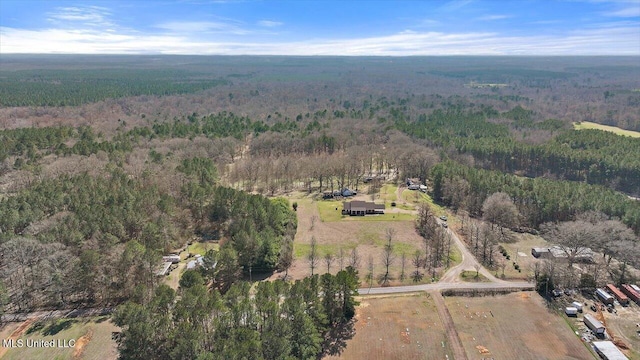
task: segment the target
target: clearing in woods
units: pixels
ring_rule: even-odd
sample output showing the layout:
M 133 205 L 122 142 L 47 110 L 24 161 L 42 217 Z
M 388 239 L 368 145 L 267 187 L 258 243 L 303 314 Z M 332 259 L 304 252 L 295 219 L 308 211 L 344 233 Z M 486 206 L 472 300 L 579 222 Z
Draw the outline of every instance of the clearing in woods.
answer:
M 347 346 L 343 353 L 338 356 L 331 356 L 324 359 L 365 359 L 369 360 L 418 359 L 443 359 L 447 357 L 453 360 L 453 354 L 448 345 L 448 339 L 435 307 L 434 301 L 428 293 L 423 293 L 416 295 L 361 298 L 356 311 L 355 336 L 347 342 Z
M 582 129 L 595 129 L 605 131 L 612 132 L 616 134 L 621 135 L 633 137 L 640 137 L 640 132 L 629 130 L 622 129 L 617 127 L 605 125 L 589 122 L 584 121 L 582 122 L 573 124 L 575 129 L 579 130 Z
M 536 292 L 519 292 L 506 295 L 479 297 L 445 297 L 445 301 L 452 317 L 458 334 L 470 359 L 479 358 L 510 359 L 551 359 L 556 360 L 591 359 L 595 357 L 575 334 L 562 317 L 551 312 L 545 307 L 544 300 Z
M 3 356 L 0 352 L 1 360 L 9 360 L 13 359 L 22 360 L 26 359 L 33 360 L 66 359 L 73 360 L 77 359 L 90 360 L 114 360 L 118 358 L 117 346 L 112 337 L 112 332 L 119 331 L 118 327 L 111 322 L 108 317 L 99 317 L 97 318 L 75 319 L 70 318 L 30 323 L 16 338 L 23 339 L 25 346 L 21 348 L 0 348 L 6 351 Z M 56 340 L 76 340 L 75 347 L 33 348 L 26 347 L 26 339 L 47 341 Z M 15 329 L 15 323 L 4 325 L 8 329 Z M 4 330 L 0 328 L 0 335 L 5 334 Z

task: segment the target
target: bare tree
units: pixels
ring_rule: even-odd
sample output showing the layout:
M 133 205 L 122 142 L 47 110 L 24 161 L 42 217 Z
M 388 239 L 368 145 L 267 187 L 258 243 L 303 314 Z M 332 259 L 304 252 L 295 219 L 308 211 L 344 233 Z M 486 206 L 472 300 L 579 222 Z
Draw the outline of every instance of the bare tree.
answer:
M 309 255 L 308 253 L 307 260 L 308 260 L 311 272 L 311 276 L 315 275 L 314 274 L 314 271 L 318 264 L 319 258 L 319 256 L 317 250 L 317 240 L 313 236 L 311 240 Z
M 292 265 L 294 260 L 293 254 L 292 241 L 285 239 L 281 249 L 278 262 L 278 266 L 280 270 L 285 272 L 284 279 L 286 280 L 288 276 L 288 271 Z
M 331 253 L 326 253 L 324 257 L 324 260 L 327 267 L 327 273 L 330 273 L 331 266 L 333 263 L 335 259 L 334 255 Z
M 580 221 L 562 222 L 558 224 L 550 223 L 546 223 L 541 226 L 542 236 L 550 242 L 559 246 L 564 253 L 568 261 L 568 266 L 571 268 L 578 258 L 590 252 L 589 247 L 594 245 L 594 235 L 597 230 L 593 224 L 585 221 L 579 220 Z
M 349 266 L 350 266 L 355 269 L 359 269 L 358 268 L 360 264 L 360 258 L 357 251 L 357 247 L 354 247 L 351 252 L 349 260 Z
M 504 237 L 504 227 L 510 228 L 516 226 L 518 222 L 519 213 L 515 205 L 508 194 L 500 192 L 490 195 L 484 202 L 482 208 L 484 219 L 492 224 L 498 225 L 502 236 Z
M 412 258 L 412 264 L 415 268 L 415 270 L 412 274 L 412 278 L 414 282 L 418 282 L 422 280 L 423 275 L 420 271 L 420 267 L 421 267 L 423 261 L 422 254 L 420 250 L 416 250 Z
M 392 236 L 388 237 L 388 241 L 384 248 L 382 260 L 385 267 L 385 274 L 382 276 L 381 281 L 382 286 L 388 286 L 391 278 L 389 271 L 389 267 L 393 264 L 395 260 L 395 256 L 393 253 L 393 246 L 391 242 Z
M 340 270 L 340 271 L 344 270 L 344 250 L 341 246 L 338 253 L 338 258 L 337 258 Z
M 476 278 L 480 277 L 479 276 L 479 271 L 481 267 L 480 265 L 476 263 L 475 265 L 474 263 L 474 268 L 476 271 Z
M 400 280 L 403 281 L 404 281 L 406 277 L 405 275 L 406 257 L 406 253 L 403 251 L 401 255 L 401 267 Z
M 311 231 L 314 230 L 315 225 L 318 219 L 318 216 L 316 215 L 312 215 L 310 219 L 310 229 Z
M 366 277 L 368 282 L 369 282 L 369 287 L 371 288 L 374 276 L 374 263 L 373 256 L 370 255 L 368 261 L 368 272 Z

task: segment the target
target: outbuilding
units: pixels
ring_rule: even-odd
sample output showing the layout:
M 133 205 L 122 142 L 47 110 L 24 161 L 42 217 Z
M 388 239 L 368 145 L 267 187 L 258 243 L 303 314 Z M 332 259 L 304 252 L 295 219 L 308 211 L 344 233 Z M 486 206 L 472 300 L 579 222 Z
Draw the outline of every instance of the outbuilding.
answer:
M 596 288 L 596 295 L 599 299 L 599 300 L 605 304 L 613 304 L 615 299 L 614 298 L 614 297 L 602 289 L 598 288 L 597 290 Z
M 628 305 L 629 301 L 628 297 L 623 293 L 615 286 L 612 284 L 607 284 L 606 288 L 618 301 L 621 305 L 625 306 Z
M 592 344 L 594 349 L 602 359 L 607 360 L 628 360 L 628 358 L 617 348 L 613 342 L 609 341 L 594 341 Z
M 573 307 L 566 307 L 565 310 L 565 314 L 568 316 L 577 316 L 578 310 L 577 308 Z
M 593 331 L 596 336 L 600 337 L 604 337 L 606 329 L 605 328 L 600 321 L 599 322 L 596 318 L 589 314 L 585 314 L 583 320 L 586 326 Z

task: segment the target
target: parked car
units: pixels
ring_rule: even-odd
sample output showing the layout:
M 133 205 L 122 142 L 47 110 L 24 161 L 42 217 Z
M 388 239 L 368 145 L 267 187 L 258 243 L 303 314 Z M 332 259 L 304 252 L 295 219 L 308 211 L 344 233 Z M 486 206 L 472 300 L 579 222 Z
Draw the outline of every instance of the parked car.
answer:
M 448 227 L 447 223 L 442 223 L 442 227 L 447 228 L 448 228 Z
M 441 219 L 439 220 L 446 221 L 448 220 L 447 216 L 443 216 L 445 215 L 441 216 L 439 218 Z

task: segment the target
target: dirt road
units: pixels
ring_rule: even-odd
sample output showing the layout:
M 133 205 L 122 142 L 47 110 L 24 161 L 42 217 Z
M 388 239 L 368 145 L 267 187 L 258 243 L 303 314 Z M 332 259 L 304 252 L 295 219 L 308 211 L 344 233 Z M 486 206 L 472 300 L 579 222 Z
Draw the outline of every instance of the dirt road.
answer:
M 454 322 L 441 294 L 439 291 L 431 291 L 430 293 L 436 306 L 438 314 L 446 332 L 446 334 L 449 340 L 449 344 L 454 356 L 455 360 L 468 360 L 464 347 L 456 329 Z

